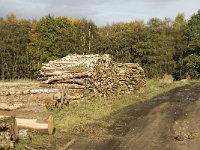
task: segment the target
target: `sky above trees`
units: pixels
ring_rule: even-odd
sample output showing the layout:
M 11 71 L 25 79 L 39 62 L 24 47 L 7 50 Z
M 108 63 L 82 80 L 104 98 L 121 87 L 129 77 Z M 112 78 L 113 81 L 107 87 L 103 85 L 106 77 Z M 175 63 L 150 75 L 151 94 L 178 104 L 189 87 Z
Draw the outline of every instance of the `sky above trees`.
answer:
M 36 18 L 38 19 L 49 14 L 57 16 L 64 16 L 80 18 L 84 18 L 93 20 L 97 25 L 104 25 L 119 22 L 126 22 L 136 20 L 142 20 L 147 21 L 153 17 L 157 17 L 162 19 L 166 17 L 174 18 L 178 13 L 185 13 L 186 18 L 188 18 L 198 10 L 200 5 L 200 0 L 0 0 L 0 17 L 4 17 L 10 13 L 14 13 L 19 18 L 24 18 L 29 19 Z

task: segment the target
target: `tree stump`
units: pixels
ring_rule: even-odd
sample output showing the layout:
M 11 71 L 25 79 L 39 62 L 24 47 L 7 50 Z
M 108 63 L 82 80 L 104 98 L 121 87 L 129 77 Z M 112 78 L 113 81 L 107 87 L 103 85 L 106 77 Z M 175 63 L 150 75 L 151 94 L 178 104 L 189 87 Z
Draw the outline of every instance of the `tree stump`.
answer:
M 18 137 L 18 128 L 16 122 L 15 117 L 11 116 L 0 115 L 0 149 L 6 149 L 13 148 L 14 144 L 12 143 L 15 143 L 17 141 Z

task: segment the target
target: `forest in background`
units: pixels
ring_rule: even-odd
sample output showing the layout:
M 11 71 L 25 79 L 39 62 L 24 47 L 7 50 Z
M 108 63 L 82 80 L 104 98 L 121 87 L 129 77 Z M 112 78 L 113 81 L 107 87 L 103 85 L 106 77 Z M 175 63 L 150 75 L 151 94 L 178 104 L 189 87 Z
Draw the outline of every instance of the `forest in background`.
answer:
M 94 22 L 83 19 L 76 19 L 65 17 L 56 17 L 49 15 L 37 20 L 17 19 L 14 14 L 9 15 L 5 18 L 0 18 L 0 80 L 9 80 L 25 78 L 34 79 L 38 77 L 41 64 L 48 61 L 63 57 L 69 54 L 103 54 L 107 53 L 112 55 L 114 60 L 118 62 L 134 62 L 138 63 L 143 67 L 148 78 L 157 78 L 161 77 L 165 74 L 172 74 L 177 79 L 182 79 L 189 76 L 192 78 L 196 79 L 200 78 L 200 10 L 188 20 L 185 19 L 184 14 L 178 14 L 174 20 L 167 18 L 163 20 L 156 18 L 151 18 L 148 22 L 138 21 L 134 21 L 127 23 L 118 23 L 101 27 L 98 27 Z

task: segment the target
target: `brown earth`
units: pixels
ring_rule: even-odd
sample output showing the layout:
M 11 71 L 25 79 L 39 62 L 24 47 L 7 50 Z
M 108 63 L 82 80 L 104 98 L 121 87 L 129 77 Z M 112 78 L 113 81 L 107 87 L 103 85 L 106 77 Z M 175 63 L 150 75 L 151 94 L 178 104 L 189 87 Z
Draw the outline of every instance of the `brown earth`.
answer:
M 187 85 L 183 87 L 177 88 L 167 93 L 158 96 L 145 102 L 141 102 L 135 105 L 130 106 L 118 112 L 116 112 L 107 117 L 97 121 L 99 124 L 92 124 L 77 126 L 71 131 L 63 130 L 56 132 L 51 136 L 44 136 L 46 139 L 42 145 L 38 146 L 28 142 L 29 145 L 36 149 L 46 149 L 59 150 L 63 149 L 84 150 L 103 150 L 101 149 L 110 150 L 199 150 L 200 148 L 200 83 L 194 83 L 196 84 Z M 28 116 L 29 112 L 17 112 L 16 110 L 15 114 L 21 116 L 22 115 Z M 75 138 L 75 142 L 67 143 Z M 4 111 L 0 111 L 0 113 L 5 113 Z
M 103 123 L 90 125 L 78 126 L 71 134 L 67 133 L 67 137 L 64 132 L 60 134 L 60 138 L 55 139 L 52 141 L 53 145 L 46 149 L 61 149 L 58 147 L 65 147 L 64 143 L 67 143 L 71 139 L 75 139 L 75 143 L 71 147 L 71 149 L 76 150 L 92 150 L 94 149 L 99 150 L 103 149 L 108 150 L 174 150 L 199 150 L 200 148 L 200 84 L 194 84 L 181 87 L 142 103 L 142 102 L 136 105 L 130 106 L 119 112 L 116 112 L 105 118 L 101 120 Z

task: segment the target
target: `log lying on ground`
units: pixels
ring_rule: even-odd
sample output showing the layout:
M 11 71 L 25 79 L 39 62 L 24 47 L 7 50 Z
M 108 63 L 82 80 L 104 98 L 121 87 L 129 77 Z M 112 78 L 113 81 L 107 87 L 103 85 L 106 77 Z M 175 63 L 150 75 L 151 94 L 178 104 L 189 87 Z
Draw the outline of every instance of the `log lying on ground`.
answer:
M 42 132 L 43 133 L 45 132 L 49 134 L 53 134 L 54 128 L 53 116 L 49 116 L 46 123 L 42 122 L 38 122 L 38 120 L 37 119 L 33 119 L 15 118 L 14 116 L 6 115 L 0 115 L 0 149 L 5 149 L 14 148 L 14 144 L 18 139 L 18 130 L 21 129 L 30 129 L 36 131 Z
M 17 125 L 19 129 L 23 128 L 24 129 L 30 129 L 36 131 L 40 131 L 45 132 L 49 134 L 53 134 L 54 128 L 54 121 L 53 116 L 49 116 L 49 118 L 48 118 L 46 123 L 41 123 L 37 122 L 37 119 L 30 119 L 16 118 Z
M 36 88 L 31 88 L 27 90 L 21 89 L 17 88 L 19 89 L 13 89 L 15 90 L 11 89 L 6 89 L 2 90 L 1 88 L 0 95 L 0 96 L 4 96 L 17 95 L 24 95 L 37 94 L 52 93 L 58 92 L 58 89 L 56 88 L 46 88 L 36 87 L 38 88 L 34 87 Z M 54 78 L 53 80 L 55 80 Z
M 53 96 L 51 101 L 47 100 L 45 103 L 46 108 L 48 109 L 59 108 L 59 109 L 63 108 L 63 106 L 67 105 L 71 102 L 70 101 L 80 100 L 79 99 L 86 97 L 88 97 L 89 94 L 85 94 L 85 95 L 82 93 L 87 93 L 86 91 L 84 92 L 80 92 L 80 90 L 77 92 L 70 91 L 72 92 L 68 91 L 61 91 L 54 94 L 54 96 Z
M 13 148 L 13 143 L 17 141 L 18 135 L 18 128 L 16 122 L 15 117 L 12 116 L 0 115 L 0 149 L 4 149 Z
M 9 110 L 7 111 L 15 110 L 21 108 L 22 108 L 26 105 L 25 104 L 19 103 L 18 105 L 17 103 L 13 104 L 4 103 L 0 103 L 0 110 Z

